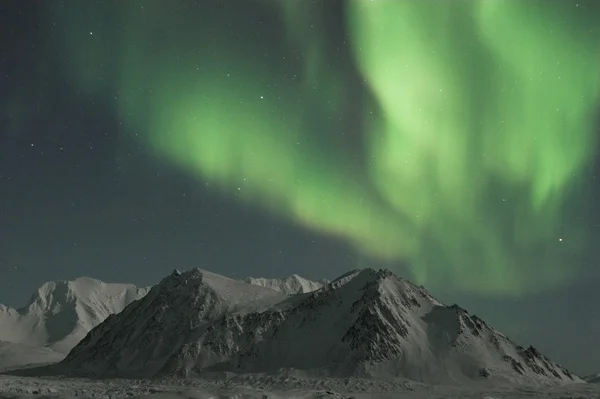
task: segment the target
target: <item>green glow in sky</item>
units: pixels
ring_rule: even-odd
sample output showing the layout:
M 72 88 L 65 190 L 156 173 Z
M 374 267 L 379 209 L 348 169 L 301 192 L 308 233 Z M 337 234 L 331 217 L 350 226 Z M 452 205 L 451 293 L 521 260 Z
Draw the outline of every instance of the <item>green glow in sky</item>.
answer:
M 600 92 L 599 28 L 572 1 L 504 0 L 458 1 L 379 1 L 353 0 L 348 2 L 346 20 L 352 57 L 341 70 L 326 67 L 340 62 L 323 43 L 328 39 L 324 25 L 294 15 L 313 15 L 297 2 L 278 7 L 284 29 L 277 44 L 262 41 L 243 43 L 217 28 L 230 25 L 215 16 L 182 18 L 176 9 L 149 2 L 121 4 L 112 28 L 86 36 L 63 34 L 60 39 L 72 58 L 72 73 L 84 91 L 115 98 L 119 114 L 130 130 L 138 132 L 156 156 L 167 159 L 198 177 L 198 183 L 225 190 L 229 195 L 314 230 L 340 237 L 370 257 L 409 262 L 413 280 L 431 286 L 447 284 L 462 290 L 498 295 L 517 295 L 554 286 L 574 276 L 578 255 L 587 249 L 585 221 L 571 217 L 573 207 L 587 204 L 579 188 L 596 153 L 592 123 Z M 362 115 L 365 165 L 360 169 L 330 138 L 331 132 L 343 129 L 342 116 L 347 108 Z M 60 13 L 75 31 L 84 31 L 85 11 L 76 7 Z M 365 87 L 352 90 L 361 101 L 350 102 L 339 88 L 362 81 Z M 127 28 L 110 44 L 95 37 L 117 31 L 114 26 Z M 304 57 L 292 67 L 287 64 L 299 52 Z M 99 69 L 97 59 L 107 60 L 108 71 Z M 361 79 L 349 80 L 348 75 L 357 71 Z
M 350 22 L 355 52 L 359 67 L 379 105 L 379 117 L 370 121 L 368 145 L 373 154 L 372 178 L 391 207 L 412 220 L 419 232 L 435 242 L 423 246 L 421 253 L 411 256 L 415 273 L 423 282 L 443 264 L 456 270 L 465 289 L 483 285 L 482 290 L 513 291 L 534 281 L 558 282 L 573 274 L 572 265 L 567 265 L 555 252 L 575 251 L 582 244 L 578 223 L 561 220 L 560 215 L 573 184 L 582 179 L 595 150 L 591 113 L 597 103 L 600 82 L 597 34 L 577 32 L 578 19 L 555 2 L 492 0 L 465 2 L 357 1 L 351 3 Z M 566 2 L 572 9 L 576 2 Z

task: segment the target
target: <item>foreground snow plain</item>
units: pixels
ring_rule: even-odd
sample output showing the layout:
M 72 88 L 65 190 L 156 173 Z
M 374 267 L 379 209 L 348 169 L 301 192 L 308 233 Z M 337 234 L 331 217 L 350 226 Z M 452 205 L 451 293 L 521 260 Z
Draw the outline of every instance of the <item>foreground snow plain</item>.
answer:
M 368 379 L 309 379 L 272 375 L 238 375 L 220 379 L 204 380 L 199 379 L 177 380 L 76 379 L 61 377 L 19 377 L 0 375 L 0 398 L 56 398 L 133 398 L 144 397 L 158 399 L 296 399 L 339 399 L 343 398 L 366 399 L 401 399 L 405 398 L 428 399 L 464 398 L 469 399 L 535 398 L 578 399 L 600 398 L 600 384 L 541 385 L 533 387 L 502 385 L 478 384 L 458 387 L 454 386 L 427 385 L 408 381 L 379 381 Z

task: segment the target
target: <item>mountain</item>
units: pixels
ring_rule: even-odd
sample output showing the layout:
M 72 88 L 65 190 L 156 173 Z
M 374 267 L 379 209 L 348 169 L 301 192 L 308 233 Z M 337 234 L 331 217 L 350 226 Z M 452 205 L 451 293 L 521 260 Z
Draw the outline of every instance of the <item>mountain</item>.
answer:
M 48 369 L 54 372 L 110 377 L 193 376 L 215 372 L 236 372 L 249 373 L 276 372 L 301 373 L 305 375 L 404 378 L 430 383 L 467 380 L 556 381 L 581 382 L 578 377 L 551 361 L 532 347 L 522 348 L 475 316 L 457 306 L 445 306 L 435 299 L 422 287 L 418 287 L 386 270 L 356 270 L 341 276 L 317 291 L 293 295 L 227 278 L 210 272 L 195 269 L 184 273 L 176 272 L 165 278 L 143 298 L 131 304 L 121 313 L 112 315 L 90 332 L 61 363 Z
M 26 347 L 46 347 L 53 351 L 65 354 L 74 346 L 94 327 L 102 322 L 108 315 L 122 311 L 128 304 L 142 297 L 149 291 L 145 288 L 138 288 L 132 285 L 107 283 L 91 278 L 83 277 L 72 281 L 54 281 L 43 284 L 32 296 L 27 306 L 18 310 L 0 304 L 0 341 L 21 344 L 25 346 L 12 346 L 11 351 Z
M 105 283 L 99 280 L 86 277 L 82 277 L 71 281 L 53 281 L 45 283 L 33 294 L 27 306 L 18 310 L 0 304 L 0 340 L 6 349 L 9 343 L 21 344 L 11 346 L 11 353 L 15 353 L 19 349 L 28 348 L 26 353 L 33 353 L 31 348 L 44 347 L 52 348 L 51 352 L 41 348 L 42 359 L 49 353 L 60 353 L 65 354 L 74 346 L 94 327 L 104 320 L 108 315 L 121 312 L 130 303 L 144 296 L 151 288 L 139 288 L 130 284 Z M 250 284 L 263 286 L 288 293 L 308 292 L 320 288 L 322 284 L 308 280 L 296 275 L 283 279 L 246 278 Z
M 283 279 L 279 279 L 257 278 L 249 277 L 243 280 L 245 282 L 249 284 L 265 287 L 288 294 L 306 293 L 318 290 L 329 283 L 329 281 L 324 279 L 318 282 L 309 280 L 295 274 Z

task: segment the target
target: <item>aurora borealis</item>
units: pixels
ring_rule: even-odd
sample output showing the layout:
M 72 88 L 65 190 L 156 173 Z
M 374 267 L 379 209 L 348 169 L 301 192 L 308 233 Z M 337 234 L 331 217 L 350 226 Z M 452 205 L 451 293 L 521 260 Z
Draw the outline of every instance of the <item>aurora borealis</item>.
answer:
M 568 207 L 580 206 L 580 183 L 589 177 L 589 167 L 595 155 L 594 115 L 600 94 L 600 58 L 596 50 L 600 34 L 582 28 L 586 12 L 574 4 L 548 6 L 542 1 L 523 2 L 494 0 L 455 3 L 357 0 L 347 2 L 344 22 L 353 63 L 366 84 L 362 102 L 353 105 L 362 116 L 365 164 L 358 173 L 336 148 L 329 148 L 321 137 L 342 126 L 337 122 L 314 127 L 319 112 L 337 116 L 346 104 L 331 85 L 345 86 L 348 67 L 340 74 L 327 73 L 321 66 L 328 63 L 327 38 L 317 22 L 293 17 L 319 14 L 319 3 L 271 3 L 282 16 L 285 39 L 274 51 L 259 42 L 256 48 L 278 54 L 295 45 L 303 51 L 297 81 L 286 80 L 278 60 L 261 65 L 253 57 L 254 48 L 242 49 L 225 34 L 215 34 L 208 40 L 192 40 L 196 28 L 212 24 L 200 13 L 182 19 L 176 7 L 165 9 L 160 2 L 131 3 L 104 11 L 120 14 L 110 29 L 125 32 L 116 39 L 117 46 L 96 43 L 94 37 L 66 42 L 66 52 L 73 60 L 75 82 L 93 96 L 108 90 L 118 92 L 118 110 L 128 128 L 142 136 L 158 157 L 165 157 L 202 181 L 207 181 L 246 201 L 314 230 L 340 237 L 368 256 L 408 262 L 414 280 L 425 285 L 443 281 L 464 290 L 514 296 L 531 290 L 533 281 L 539 290 L 563 283 L 573 276 L 574 264 L 566 264 L 565 255 L 586 250 L 586 226 L 568 221 Z M 88 62 L 106 58 L 111 51 L 118 55 L 106 62 L 116 70 L 109 82 L 98 80 Z M 90 8 L 59 11 L 63 13 L 91 14 Z M 157 25 L 174 27 L 166 32 L 157 30 Z M 91 32 L 101 37 L 111 32 Z
M 7 50 L 1 58 L 7 88 L 2 99 L 2 129 L 15 151 L 7 144 L 0 179 L 11 194 L 0 205 L 0 224 L 15 226 L 15 238 L 39 234 L 42 247 L 47 236 L 90 237 L 88 244 L 58 251 L 55 241 L 44 254 L 59 263 L 84 263 L 90 251 L 103 262 L 111 262 L 100 251 L 135 260 L 142 251 L 146 267 L 159 275 L 170 270 L 170 260 L 197 262 L 184 256 L 206 256 L 216 269 L 251 259 L 254 266 L 237 266 L 239 275 L 258 275 L 272 270 L 303 275 L 302 266 L 330 277 L 351 268 L 382 265 L 433 291 L 501 301 L 520 301 L 536 295 L 547 295 L 596 278 L 598 228 L 598 129 L 600 117 L 600 7 L 595 0 L 469 0 L 465 1 L 351 0 L 262 0 L 194 1 L 130 0 L 126 2 L 58 1 L 24 4 L 6 25 Z M 11 265 L 27 257 L 13 238 L 0 247 Z M 23 206 L 44 188 L 55 199 L 40 197 L 37 213 Z M 28 177 L 31 166 L 44 171 L 35 179 Z M 33 152 L 47 158 L 25 161 Z M 65 254 L 81 250 L 74 259 Z M 161 266 L 151 261 L 162 256 Z
M 426 283 L 429 268 L 437 274 L 437 267 L 452 268 L 463 263 L 457 281 L 470 287 L 502 291 L 528 290 L 534 281 L 542 285 L 560 282 L 573 275 L 572 265 L 566 267 L 562 254 L 567 251 L 581 251 L 585 244 L 585 227 L 567 222 L 564 211 L 577 184 L 587 177 L 587 169 L 595 154 L 595 138 L 593 112 L 597 107 L 600 89 L 600 57 L 597 53 L 599 34 L 576 32 L 581 19 L 539 1 L 526 2 L 488 0 L 476 2 L 352 2 L 351 17 L 356 55 L 362 72 L 378 102 L 381 117 L 369 123 L 369 139 L 373 162 L 371 176 L 383 197 L 400 214 L 409 218 L 418 237 L 427 236 L 426 245 L 412 252 L 414 273 Z M 558 241 L 563 234 L 570 239 Z

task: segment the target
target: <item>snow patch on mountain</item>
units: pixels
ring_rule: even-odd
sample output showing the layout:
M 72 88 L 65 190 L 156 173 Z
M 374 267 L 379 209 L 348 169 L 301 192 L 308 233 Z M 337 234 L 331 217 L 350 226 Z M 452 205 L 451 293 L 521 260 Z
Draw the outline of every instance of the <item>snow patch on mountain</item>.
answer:
M 71 281 L 53 281 L 43 284 L 32 296 L 27 306 L 18 310 L 0 304 L 0 340 L 30 346 L 47 347 L 57 352 L 66 353 L 74 346 L 93 328 L 102 322 L 111 314 L 120 312 L 130 303 L 142 297 L 147 293 L 148 289 L 135 287 L 135 285 L 107 283 L 87 277 L 82 277 Z
M 317 282 L 309 280 L 295 274 L 283 279 L 265 278 L 259 278 L 249 277 L 243 280 L 245 282 L 249 284 L 265 287 L 288 294 L 308 293 L 309 292 L 315 291 L 321 288 L 325 285 L 329 283 L 329 281 L 324 279 Z
M 475 316 L 457 306 L 444 306 L 425 290 L 384 270 L 353 270 L 314 292 L 293 295 L 231 279 L 198 269 L 166 277 L 142 299 L 131 304 L 122 313 L 110 316 L 86 336 L 54 370 L 60 372 L 123 377 L 178 376 L 204 376 L 216 373 L 267 373 L 349 377 L 406 378 L 424 382 L 453 382 L 469 380 L 548 381 L 580 382 L 579 378 L 548 359 L 533 348 L 522 348 Z

